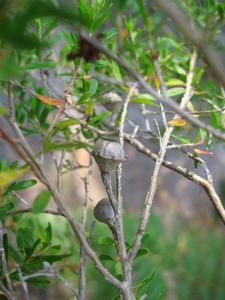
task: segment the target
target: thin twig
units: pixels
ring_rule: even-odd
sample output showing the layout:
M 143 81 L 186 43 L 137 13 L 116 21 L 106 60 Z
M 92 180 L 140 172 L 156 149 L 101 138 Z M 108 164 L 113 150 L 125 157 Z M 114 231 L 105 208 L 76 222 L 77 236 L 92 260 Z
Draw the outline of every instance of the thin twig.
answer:
M 120 163 L 118 167 L 116 172 L 117 188 L 117 199 L 118 217 L 117 232 L 118 242 L 120 254 L 121 264 L 124 276 L 125 281 L 127 284 L 126 289 L 127 287 L 127 293 L 131 293 L 132 295 L 132 285 L 131 272 L 128 264 L 127 263 L 127 256 L 125 242 L 123 224 L 123 218 L 122 214 L 123 210 L 122 186 L 122 164 Z M 122 147 L 124 147 L 124 126 L 127 113 L 128 107 L 129 102 L 136 88 L 136 84 L 134 86 L 130 88 L 124 103 L 119 129 L 119 140 Z
M 69 282 L 64 279 L 61 275 L 57 274 L 53 268 L 51 268 L 50 273 L 46 272 L 37 272 L 33 274 L 28 275 L 23 277 L 23 280 L 26 281 L 34 278 L 41 277 L 46 277 L 51 278 L 53 277 L 59 279 L 63 284 L 66 287 L 70 290 L 74 297 L 74 299 L 80 300 L 78 299 L 80 299 L 77 291 L 73 288 Z
M 16 262 L 15 266 L 18 274 L 19 279 L 21 283 L 24 295 L 24 299 L 26 300 L 30 300 L 29 293 L 26 281 L 25 281 L 23 276 L 22 271 L 19 265 Z
M 86 252 L 83 246 L 81 244 L 80 247 L 80 277 L 79 292 L 80 300 L 85 300 L 86 298 L 86 265 L 87 257 Z M 83 206 L 82 213 L 82 228 L 83 234 L 85 234 L 85 230 L 87 217 L 87 213 L 89 194 L 89 185 L 92 172 L 92 168 L 93 160 L 94 159 L 90 158 L 88 176 L 83 179 L 84 183 L 85 193 Z M 90 241 L 87 242 L 90 243 Z
M 131 265 L 132 263 L 134 258 L 140 246 L 141 240 L 148 222 L 151 208 L 155 194 L 156 190 L 158 177 L 160 168 L 163 162 L 164 157 L 165 155 L 168 142 L 173 129 L 174 128 L 170 127 L 165 132 L 164 136 L 163 136 L 160 150 L 151 179 L 151 183 L 145 200 L 145 207 L 142 215 L 141 222 L 138 229 L 133 245 L 128 254 L 128 261 Z
M 155 165 L 149 188 L 145 201 L 145 205 L 141 219 L 141 221 L 137 231 L 133 245 L 128 254 L 128 261 L 131 265 L 135 257 L 140 246 L 143 235 L 149 219 L 151 208 L 156 191 L 157 184 L 159 173 L 160 168 L 163 162 L 166 152 L 170 137 L 173 131 L 173 127 L 167 127 L 162 139 L 160 149 Z M 189 72 L 187 76 L 187 80 L 185 93 L 181 101 L 181 107 L 184 109 L 190 99 L 191 95 L 191 87 L 193 75 L 193 70 L 195 65 L 196 59 L 196 53 L 195 49 L 194 50 L 190 62 Z M 174 118 L 178 117 L 176 115 Z
M 159 96 L 161 96 L 160 88 L 162 91 L 162 95 L 165 96 L 167 95 L 167 90 L 162 74 L 160 67 L 158 63 L 157 59 L 152 59 L 152 61 L 155 71 L 157 78 L 158 80 L 159 78 L 160 86 L 161 87 L 157 90 Z M 165 129 L 168 127 L 165 112 L 165 110 L 161 102 L 160 101 L 160 106 L 161 114 L 163 122 Z M 149 39 L 148 43 L 151 51 L 152 53 L 154 50 L 154 49 L 152 41 Z
M 8 216 L 12 216 L 18 214 L 29 213 L 33 213 L 32 208 L 24 208 L 26 209 L 21 209 L 13 211 L 8 212 L 7 215 Z M 54 215 L 59 216 L 67 217 L 65 215 L 60 212 L 59 212 L 52 210 L 43 210 L 41 213 Z
M 77 65 L 75 64 L 72 74 L 69 85 L 68 86 L 65 90 L 64 93 L 64 97 L 65 101 L 67 101 L 71 106 L 72 102 L 72 91 L 75 79 L 76 79 L 76 76 L 79 68 L 79 64 Z
M 2 270 L 6 280 L 8 289 L 8 293 L 10 296 L 10 300 L 15 300 L 15 294 L 13 289 L 13 285 L 11 280 L 9 276 L 7 264 L 5 253 L 5 251 L 3 243 L 3 223 L 4 222 L 0 221 L 0 255 Z M 2 198 L 1 189 L 0 192 L 0 207 L 2 204 Z

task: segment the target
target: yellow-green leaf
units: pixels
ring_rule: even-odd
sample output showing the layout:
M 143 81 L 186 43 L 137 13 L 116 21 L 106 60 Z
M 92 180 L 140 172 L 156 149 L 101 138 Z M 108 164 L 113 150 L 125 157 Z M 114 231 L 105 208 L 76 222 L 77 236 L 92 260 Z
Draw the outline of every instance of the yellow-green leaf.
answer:
M 0 115 L 5 115 L 7 112 L 7 108 L 3 107 L 5 106 L 0 106 Z
M 190 101 L 187 103 L 187 107 L 190 112 L 194 113 L 195 111 L 195 109 L 192 103 Z
M 175 118 L 177 119 L 173 119 L 168 122 L 169 125 L 172 126 L 184 127 L 187 123 L 186 120 L 179 118 Z
M 29 168 L 20 168 L 22 169 L 10 170 L 12 169 L 1 171 L 0 172 L 0 189 L 7 185 L 8 184 L 12 181 L 15 180 L 20 177 L 26 174 L 29 170 Z
M 182 81 L 178 79 L 170 79 L 166 82 L 166 86 L 185 86 L 186 84 Z
M 154 80 L 157 91 L 158 90 L 160 89 L 160 81 L 157 75 L 154 75 Z

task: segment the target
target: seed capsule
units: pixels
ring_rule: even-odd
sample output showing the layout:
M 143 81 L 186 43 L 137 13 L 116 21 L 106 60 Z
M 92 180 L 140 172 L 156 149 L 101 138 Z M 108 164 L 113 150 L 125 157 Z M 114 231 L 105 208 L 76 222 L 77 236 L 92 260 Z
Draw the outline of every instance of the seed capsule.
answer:
M 118 143 L 105 140 L 100 140 L 96 145 L 93 154 L 98 165 L 102 173 L 103 172 L 110 173 L 116 169 L 119 164 L 120 163 L 126 160 L 126 156 L 123 147 Z
M 94 215 L 96 219 L 100 222 L 102 222 L 108 225 L 110 229 L 114 231 L 115 223 L 115 216 L 114 211 L 110 202 L 108 199 L 105 198 L 98 202 L 94 209 Z

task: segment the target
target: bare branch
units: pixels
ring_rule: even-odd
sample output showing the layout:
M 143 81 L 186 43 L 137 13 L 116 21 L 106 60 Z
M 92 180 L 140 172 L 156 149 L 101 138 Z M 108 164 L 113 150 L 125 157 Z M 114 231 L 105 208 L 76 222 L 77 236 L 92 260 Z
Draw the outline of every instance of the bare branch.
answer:
M 85 300 L 86 298 L 86 265 L 87 257 L 86 252 L 83 246 L 84 245 L 80 245 L 80 279 L 79 292 L 80 300 Z M 82 229 L 84 235 L 85 233 L 86 221 L 87 217 L 87 213 L 89 194 L 89 185 L 92 172 L 92 168 L 93 160 L 94 159 L 90 158 L 89 168 L 88 175 L 83 180 L 84 182 L 85 194 L 82 212 Z M 88 242 L 90 245 L 90 240 Z M 90 233 L 91 237 L 92 233 Z
M 47 262 L 48 267 L 46 271 L 45 270 L 40 272 L 36 272 L 36 273 L 25 276 L 23 278 L 24 281 L 31 280 L 29 279 L 40 277 L 47 277 L 51 278 L 53 277 L 58 279 L 62 282 L 64 286 L 70 290 L 74 297 L 74 299 L 80 300 L 78 299 L 80 299 L 77 291 L 72 287 L 70 283 L 63 278 L 60 274 L 57 274 L 53 267 L 51 267 Z M 48 271 L 49 269 L 49 272 L 45 272 Z
M 71 106 L 72 102 L 72 91 L 75 79 L 76 79 L 76 76 L 79 68 L 79 64 L 77 65 L 75 64 L 72 75 L 70 81 L 70 82 L 67 88 L 65 89 L 64 93 L 64 97 L 65 101 L 67 101 Z
M 122 182 L 122 164 L 120 163 L 118 167 L 116 172 L 117 188 L 117 199 L 118 217 L 117 232 L 118 242 L 120 253 L 120 259 L 125 281 L 127 283 L 126 288 L 127 289 L 126 293 L 131 295 L 129 296 L 132 297 L 132 287 L 131 270 L 127 262 L 127 256 L 125 242 L 123 224 L 123 218 L 122 214 L 123 210 L 122 185 L 121 180 Z M 129 102 L 136 88 L 136 84 L 130 88 L 124 103 L 119 129 L 119 137 L 120 143 L 123 147 L 124 145 L 124 126 L 127 113 L 128 107 Z
M 155 165 L 149 188 L 145 201 L 145 205 L 141 219 L 140 225 L 139 225 L 133 245 L 128 254 L 128 261 L 131 265 L 134 258 L 140 246 L 142 238 L 148 222 L 151 208 L 156 191 L 158 177 L 160 168 L 163 162 L 166 152 L 170 137 L 173 131 L 173 127 L 167 127 L 161 142 L 160 149 Z M 186 89 L 185 93 L 181 102 L 181 107 L 184 109 L 190 99 L 190 93 L 193 74 L 193 70 L 196 60 L 196 54 L 194 49 L 190 62 L 189 72 L 187 76 L 187 80 Z M 173 117 L 176 118 L 177 116 Z
M 163 162 L 164 157 L 166 152 L 167 145 L 169 141 L 170 136 L 173 130 L 172 126 L 166 130 L 166 131 L 162 139 L 161 147 L 160 150 L 151 179 L 151 183 L 145 200 L 145 206 L 141 220 L 141 222 L 138 229 L 134 243 L 128 254 L 128 260 L 130 264 L 131 264 L 140 246 L 141 240 L 148 222 L 151 208 L 155 194 L 156 190 L 158 176 L 160 168 Z
M 24 208 L 26 209 L 21 209 L 9 212 L 8 214 L 7 212 L 7 216 L 12 216 L 18 214 L 29 213 L 33 213 L 32 208 Z M 43 210 L 41 213 L 54 215 L 59 216 L 67 217 L 63 214 L 63 213 L 52 210 Z
M 216 209 L 220 218 L 225 225 L 225 209 L 224 209 L 220 199 L 215 190 L 212 184 L 207 180 L 203 178 L 194 172 L 180 166 L 178 166 L 174 164 L 170 161 L 164 159 L 162 163 L 163 166 L 183 176 L 189 180 L 203 187 L 204 189 L 207 193 L 213 205 Z M 151 152 L 150 149 L 146 148 L 141 142 L 136 139 L 135 139 L 127 134 L 125 134 L 125 140 L 132 145 L 139 151 L 145 155 L 156 161 L 158 157 L 155 153 Z

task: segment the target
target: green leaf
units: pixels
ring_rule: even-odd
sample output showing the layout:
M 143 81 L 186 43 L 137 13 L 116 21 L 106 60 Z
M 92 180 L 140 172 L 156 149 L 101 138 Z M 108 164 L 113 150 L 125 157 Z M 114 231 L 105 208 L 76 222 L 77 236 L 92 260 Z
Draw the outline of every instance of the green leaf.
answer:
M 178 85 L 184 86 L 185 84 L 186 83 L 181 80 L 177 79 L 170 79 L 166 82 L 166 86 L 180 86 Z
M 31 70 L 40 69 L 47 68 L 45 69 L 52 68 L 53 68 L 57 66 L 57 62 L 53 61 L 46 61 L 40 62 L 39 61 L 25 65 L 22 69 L 24 71 Z
M 7 164 L 6 159 L 5 161 L 4 159 L 0 161 L 0 171 L 2 171 L 6 169 L 7 168 Z
M 90 82 L 89 91 L 90 97 L 94 96 L 97 90 L 98 86 L 98 82 L 97 80 L 92 78 L 89 82 Z
M 15 58 L 9 57 L 4 58 L 4 56 L 1 60 L 0 71 L 0 80 L 7 80 L 11 79 L 16 76 L 20 74 L 20 69 L 18 65 L 15 60 Z M 1 32 L 1 28 L 0 30 Z
M 114 76 L 117 80 L 122 81 L 122 78 L 119 67 L 113 60 L 112 62 L 112 72 Z
M 224 8 L 222 4 L 218 4 L 217 7 L 218 14 L 221 22 L 223 22 L 225 17 L 225 6 Z
M 97 124 L 101 121 L 109 117 L 112 113 L 112 112 L 107 111 L 105 112 L 104 112 L 98 115 L 93 117 L 89 122 L 89 124 L 94 125 L 95 123 L 95 125 Z
M 31 230 L 26 227 L 22 227 L 21 229 L 20 227 L 17 233 L 17 235 L 19 242 L 19 248 L 31 248 L 33 245 L 34 244 L 33 233 Z
M 112 299 L 112 300 L 116 300 L 121 299 L 120 296 L 120 294 L 115 295 Z
M 150 236 L 150 232 L 145 232 L 142 238 L 141 244 L 144 245 L 148 240 L 149 242 Z
M 4 219 L 8 212 L 14 208 L 14 204 L 11 202 L 10 202 L 6 204 L 1 206 L 0 209 L 0 220 L 3 220 Z
M 49 246 L 50 243 L 52 239 L 52 230 L 51 225 L 48 221 L 48 225 L 45 232 L 45 247 Z
M 132 101 L 136 103 L 144 104 L 156 107 L 158 107 L 160 106 L 152 102 L 152 100 L 154 101 L 156 100 L 152 95 L 148 94 L 140 94 L 137 96 L 132 97 Z
M 140 248 L 137 253 L 135 257 L 135 259 L 140 257 L 149 253 L 149 249 L 147 248 Z
M 29 179 L 31 180 L 26 180 L 18 182 L 15 182 L 13 185 L 12 190 L 23 190 L 31 187 L 37 184 L 37 180 L 35 179 Z
M 213 127 L 217 129 L 218 129 L 218 122 L 217 115 L 213 110 L 211 113 L 211 122 Z
M 16 169 L 18 165 L 18 161 L 15 161 L 8 167 L 12 170 Z
M 89 144 L 82 142 L 78 141 L 68 142 L 63 143 L 65 142 L 56 141 L 52 143 L 48 140 L 46 140 L 43 146 L 43 150 L 46 152 L 52 150 L 56 150 L 60 151 L 64 149 L 70 150 L 84 148 L 91 148 L 93 147 Z
M 116 275 L 122 275 L 123 274 L 121 264 L 120 262 L 116 262 L 115 267 L 114 265 Z
M 46 261 L 50 263 L 54 263 L 53 262 L 64 260 L 63 259 L 72 255 L 71 253 L 67 254 L 53 255 L 47 255 L 37 256 L 37 258 L 39 258 L 44 261 Z
M 23 252 L 24 247 L 23 242 L 23 236 L 19 233 L 21 232 L 17 232 L 16 239 L 17 247 L 19 248 L 20 252 Z
M 35 213 L 37 214 L 43 211 L 47 206 L 51 196 L 51 192 L 47 191 L 44 191 L 40 193 L 35 199 L 33 203 L 32 208 L 33 213 Z
M 140 13 L 143 21 L 146 27 L 147 30 L 149 27 L 149 22 L 147 10 L 145 5 L 143 1 L 144 0 L 136 0 L 137 4 L 139 8 Z
M 115 243 L 115 242 L 112 238 L 108 237 L 105 237 L 103 236 L 98 239 L 98 243 L 102 246 L 114 245 Z
M 10 244 L 9 242 L 8 249 L 8 253 L 9 257 L 13 258 L 14 261 L 18 263 L 22 263 L 23 261 L 23 256 L 10 245 Z
M 138 290 L 150 283 L 153 279 L 155 275 L 155 270 L 153 270 L 152 274 L 147 277 L 140 282 L 137 286 L 137 288 Z
M 204 141 L 207 135 L 207 132 L 205 130 L 201 129 L 200 130 L 200 135 L 202 140 Z
M 114 258 L 106 254 L 101 254 L 100 256 L 99 254 L 99 259 L 102 261 L 116 261 Z
M 184 94 L 185 90 L 183 87 L 175 87 L 177 88 L 172 88 L 168 90 L 168 93 L 167 93 L 169 97 L 171 97 L 179 95 Z
M 5 115 L 7 112 L 8 111 L 6 107 L 2 106 L 0 106 L 0 115 Z
M 3 246 L 5 254 L 6 261 L 8 262 L 8 237 L 6 233 L 4 233 L 3 236 Z
M 184 144 L 189 144 L 190 142 L 191 141 L 187 138 L 180 137 L 173 134 L 170 136 L 180 141 Z
M 26 253 L 27 255 L 26 260 L 30 258 L 33 254 L 38 245 L 40 244 L 41 240 L 40 238 L 36 240 L 32 246 L 33 247 L 30 247 L 26 249 Z
M 70 126 L 79 124 L 80 123 L 79 120 L 73 119 L 67 119 L 69 120 L 64 120 L 57 123 L 56 123 L 55 127 L 58 129 L 64 129 Z
M 193 81 L 197 84 L 199 84 L 200 81 L 204 73 L 204 69 L 200 69 L 197 73 L 195 77 L 195 81 Z

